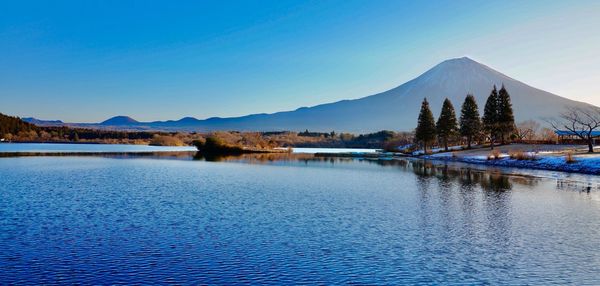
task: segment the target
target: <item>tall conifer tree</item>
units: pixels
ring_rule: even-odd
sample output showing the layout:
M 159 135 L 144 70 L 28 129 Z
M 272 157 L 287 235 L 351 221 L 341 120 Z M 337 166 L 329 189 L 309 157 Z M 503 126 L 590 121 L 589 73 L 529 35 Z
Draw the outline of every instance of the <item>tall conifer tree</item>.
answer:
M 510 135 L 514 133 L 515 129 L 515 121 L 511 101 L 510 96 L 503 84 L 498 93 L 498 131 L 501 137 L 502 144 L 505 144 Z
M 446 151 L 448 151 L 448 141 L 458 133 L 458 125 L 456 117 L 455 110 L 450 100 L 446 98 L 443 103 L 442 109 L 440 115 L 436 124 L 436 129 L 438 137 L 442 142 Z
M 417 141 L 423 143 L 424 151 L 427 151 L 427 146 L 435 141 L 436 135 L 436 130 L 435 121 L 432 113 L 430 109 L 429 104 L 426 98 L 423 101 L 418 119 L 418 123 L 417 127 L 415 131 L 415 137 Z
M 499 128 L 499 116 L 498 107 L 499 99 L 497 90 L 495 84 L 493 89 L 488 97 L 484 109 L 483 122 L 485 133 L 489 136 L 491 144 L 491 148 L 493 149 L 495 140 L 498 134 Z
M 478 137 L 481 131 L 481 122 L 477 104 L 475 99 L 473 95 L 469 94 L 466 97 L 461 109 L 460 124 L 460 132 L 461 136 L 465 137 L 467 141 L 467 148 L 471 148 L 472 142 L 474 138 Z

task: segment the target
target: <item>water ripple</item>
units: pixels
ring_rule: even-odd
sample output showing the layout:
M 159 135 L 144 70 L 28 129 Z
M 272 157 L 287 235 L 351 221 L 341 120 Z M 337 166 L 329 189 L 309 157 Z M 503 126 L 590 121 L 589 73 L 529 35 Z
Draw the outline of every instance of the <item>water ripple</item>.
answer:
M 592 193 L 564 190 L 570 187 L 555 180 L 502 175 L 494 170 L 446 169 L 413 161 L 391 166 L 354 160 L 335 162 L 280 162 L 276 164 L 218 163 L 190 161 L 140 159 L 121 160 L 89 157 L 28 157 L 0 159 L 0 284 L 263 284 L 267 285 L 310 284 L 579 284 L 600 285 L 600 254 L 597 250 L 600 240 L 600 205 Z

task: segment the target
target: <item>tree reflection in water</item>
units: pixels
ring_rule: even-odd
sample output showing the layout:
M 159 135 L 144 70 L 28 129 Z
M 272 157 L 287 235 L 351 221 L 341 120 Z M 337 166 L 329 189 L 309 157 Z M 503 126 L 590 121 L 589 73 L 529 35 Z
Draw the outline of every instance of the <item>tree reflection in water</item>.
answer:
M 422 178 L 435 178 L 441 188 L 453 183 L 458 183 L 462 185 L 461 192 L 479 186 L 483 189 L 489 191 L 502 192 L 511 190 L 514 184 L 524 186 L 535 186 L 542 179 L 538 176 L 526 175 L 528 170 L 518 171 L 519 174 L 511 173 L 505 169 L 494 167 L 478 165 L 476 166 L 462 163 L 430 161 L 410 158 L 390 159 L 339 157 L 322 157 L 311 154 L 279 153 L 266 153 L 233 155 L 204 155 L 199 152 L 191 151 L 178 151 L 174 152 L 99 152 L 77 153 L 68 152 L 62 153 L 1 153 L 0 157 L 56 156 L 74 156 L 81 157 L 88 156 L 118 159 L 131 159 L 140 158 L 147 159 L 198 160 L 212 162 L 233 162 L 253 164 L 290 164 L 299 163 L 304 165 L 313 164 L 326 164 L 331 165 L 353 163 L 375 164 L 389 168 L 395 168 L 405 171 L 409 171 Z M 600 189 L 600 183 L 591 176 L 582 175 L 574 179 L 569 177 L 553 176 L 557 178 L 557 189 L 570 191 L 589 192 Z M 532 172 L 545 172 L 534 170 Z
M 461 184 L 465 190 L 475 186 L 479 186 L 483 189 L 489 191 L 502 192 L 511 190 L 514 184 L 526 186 L 535 186 L 540 179 L 534 176 L 506 174 L 500 169 L 491 167 L 482 167 L 474 168 L 470 165 L 446 162 L 436 162 L 417 159 L 375 159 L 340 157 L 320 157 L 309 154 L 277 153 L 253 154 L 246 154 L 235 156 L 203 155 L 198 153 L 194 156 L 194 160 L 201 160 L 213 162 L 234 162 L 256 164 L 298 163 L 307 164 L 329 164 L 333 165 L 341 163 L 356 162 L 368 164 L 374 164 L 386 167 L 395 168 L 411 172 L 422 178 L 435 178 L 441 187 L 448 184 L 457 183 Z

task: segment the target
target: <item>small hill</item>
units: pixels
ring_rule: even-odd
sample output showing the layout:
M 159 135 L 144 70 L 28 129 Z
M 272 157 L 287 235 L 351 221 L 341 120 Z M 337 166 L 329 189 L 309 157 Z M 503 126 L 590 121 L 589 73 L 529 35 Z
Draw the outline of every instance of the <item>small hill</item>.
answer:
M 133 119 L 133 118 L 126 116 L 115 116 L 100 123 L 100 125 L 111 126 L 126 126 L 135 125 L 139 123 L 138 121 Z

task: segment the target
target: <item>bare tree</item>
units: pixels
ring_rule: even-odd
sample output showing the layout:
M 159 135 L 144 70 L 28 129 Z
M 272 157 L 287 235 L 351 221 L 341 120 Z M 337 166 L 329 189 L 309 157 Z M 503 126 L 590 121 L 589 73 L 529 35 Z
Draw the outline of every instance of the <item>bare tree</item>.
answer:
M 524 141 L 522 140 L 527 140 L 529 141 L 533 140 L 536 136 L 537 133 L 540 126 L 541 125 L 537 122 L 533 120 L 525 120 L 527 121 L 520 122 L 517 124 L 516 129 L 516 134 L 519 140 Z
M 545 127 L 543 128 L 542 128 L 538 137 L 536 138 L 538 138 L 545 141 L 551 141 L 556 142 L 557 138 L 558 140 L 556 133 L 552 129 Z
M 594 153 L 594 138 L 599 136 L 594 134 L 594 131 L 600 127 L 600 108 L 595 108 L 569 107 L 566 112 L 561 114 L 558 120 L 550 120 L 548 121 L 556 131 L 568 131 L 572 135 L 576 136 L 581 139 L 586 141 L 588 145 L 588 153 Z

